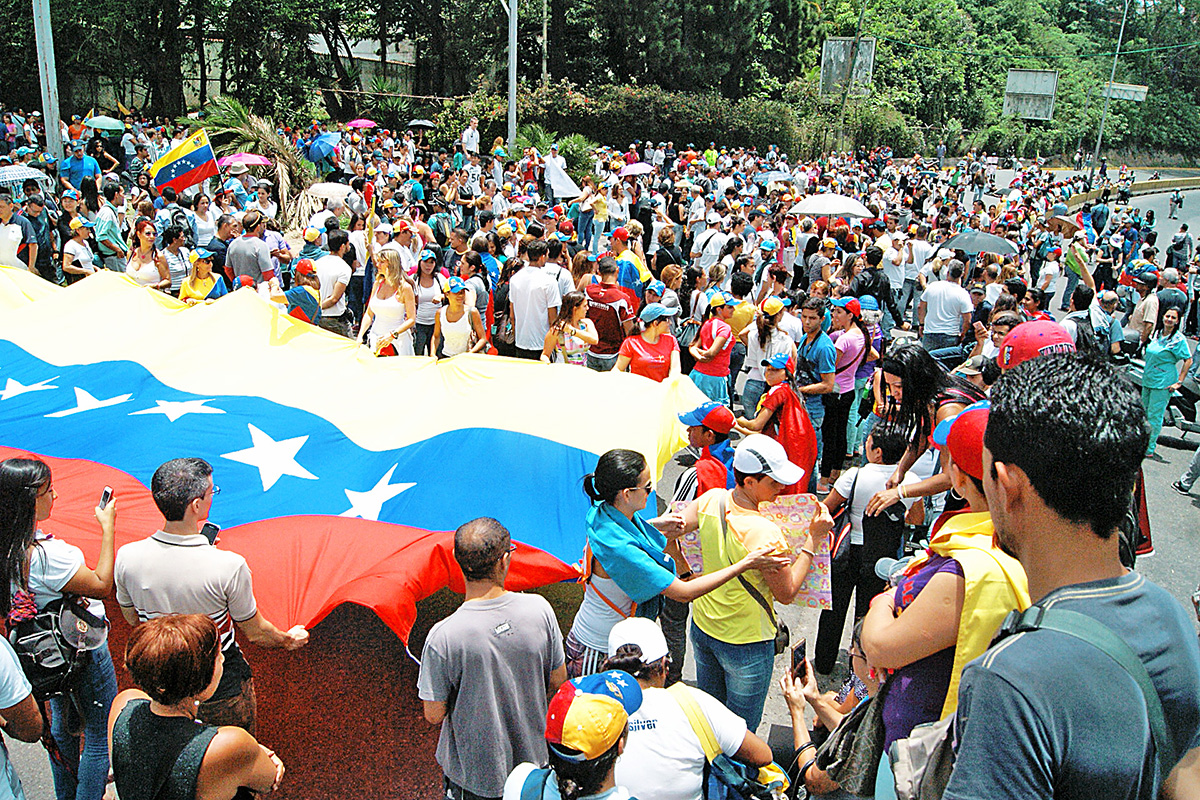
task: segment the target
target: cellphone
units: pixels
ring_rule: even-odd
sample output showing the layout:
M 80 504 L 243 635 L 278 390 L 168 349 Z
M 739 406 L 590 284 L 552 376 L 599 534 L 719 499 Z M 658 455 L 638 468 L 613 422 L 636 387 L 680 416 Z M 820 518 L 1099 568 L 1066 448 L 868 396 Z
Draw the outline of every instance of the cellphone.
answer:
M 791 671 L 793 679 L 803 681 L 807 679 L 806 648 L 806 639 L 802 637 L 792 648 Z
M 113 489 L 109 486 L 105 486 L 104 488 L 98 505 L 101 510 L 105 510 L 113 495 Z
M 218 538 L 220 530 L 219 526 L 211 522 L 206 522 L 201 528 L 200 533 L 205 536 L 211 544 L 214 544 Z

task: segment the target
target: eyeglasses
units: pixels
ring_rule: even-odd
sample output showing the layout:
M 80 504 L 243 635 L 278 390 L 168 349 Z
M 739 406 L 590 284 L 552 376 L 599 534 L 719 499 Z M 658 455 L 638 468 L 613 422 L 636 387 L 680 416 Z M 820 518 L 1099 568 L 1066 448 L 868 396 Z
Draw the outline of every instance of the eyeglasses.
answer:
M 221 490 L 219 486 L 215 485 L 213 485 L 212 490 L 212 492 L 211 492 L 213 496 L 220 494 Z

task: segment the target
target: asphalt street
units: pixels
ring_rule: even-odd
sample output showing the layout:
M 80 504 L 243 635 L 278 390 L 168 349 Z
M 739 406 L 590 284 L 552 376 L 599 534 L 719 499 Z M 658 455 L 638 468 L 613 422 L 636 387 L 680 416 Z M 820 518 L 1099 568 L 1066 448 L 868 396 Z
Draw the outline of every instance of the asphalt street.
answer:
M 1191 613 L 1191 595 L 1200 579 L 1200 483 L 1191 496 L 1183 497 L 1173 491 L 1169 485 L 1186 469 L 1200 438 L 1193 433 L 1184 440 L 1174 428 L 1166 428 L 1160 441 L 1157 458 L 1146 461 L 1144 466 L 1155 554 L 1138 560 L 1137 568 L 1151 580 L 1162 586 Z M 5 737 L 11 759 L 22 781 L 28 800 L 53 800 L 54 793 L 47 756 L 40 744 L 24 744 Z M 1167 194 L 1137 197 L 1134 204 L 1143 210 L 1154 209 L 1161 242 L 1168 242 L 1180 223 L 1186 222 L 1192 231 L 1200 231 L 1200 191 L 1185 192 L 1185 205 L 1177 220 L 1167 220 Z M 782 736 L 791 723 L 777 683 L 787 660 L 779 657 L 776 661 L 776 682 L 769 696 L 759 733 L 765 737 L 770 736 L 772 726 L 780 726 L 774 736 Z M 815 641 L 818 612 L 788 606 L 781 608 L 781 616 L 791 628 L 793 638 L 803 636 L 808 639 L 810 654 Z M 662 494 L 668 495 L 680 468 L 672 463 L 660 484 Z M 843 651 L 832 677 L 837 679 L 845 675 L 846 661 L 844 648 L 848 632 L 843 637 Z M 694 663 L 689 656 L 684 679 L 694 679 Z M 1010 178 L 1010 173 L 1000 175 L 1003 186 Z M 1149 170 L 1141 170 L 1138 177 L 1148 177 Z M 1163 178 L 1173 176 L 1164 170 Z

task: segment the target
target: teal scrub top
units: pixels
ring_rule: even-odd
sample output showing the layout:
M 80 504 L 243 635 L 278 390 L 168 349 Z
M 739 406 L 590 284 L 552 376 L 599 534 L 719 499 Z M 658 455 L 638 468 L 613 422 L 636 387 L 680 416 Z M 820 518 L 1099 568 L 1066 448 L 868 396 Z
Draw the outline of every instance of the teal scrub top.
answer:
M 1170 336 L 1161 335 L 1149 341 L 1145 353 L 1145 365 L 1143 373 L 1143 387 L 1150 389 L 1166 389 L 1179 381 L 1178 363 L 1191 357 L 1187 341 L 1181 331 L 1177 330 Z

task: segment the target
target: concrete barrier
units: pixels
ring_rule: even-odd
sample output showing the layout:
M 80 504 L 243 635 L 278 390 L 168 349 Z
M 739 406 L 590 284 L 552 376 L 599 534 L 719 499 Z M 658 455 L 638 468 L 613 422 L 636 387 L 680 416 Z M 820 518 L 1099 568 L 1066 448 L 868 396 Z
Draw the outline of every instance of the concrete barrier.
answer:
M 1131 184 L 1131 197 L 1169 192 L 1179 189 L 1185 190 L 1200 188 L 1200 176 L 1184 178 L 1138 181 Z M 1074 194 L 1068 201 L 1068 208 L 1072 211 L 1076 211 L 1084 202 L 1093 202 L 1101 196 L 1102 190 L 1098 189 L 1087 192 Z M 1115 196 L 1116 190 L 1111 193 Z

